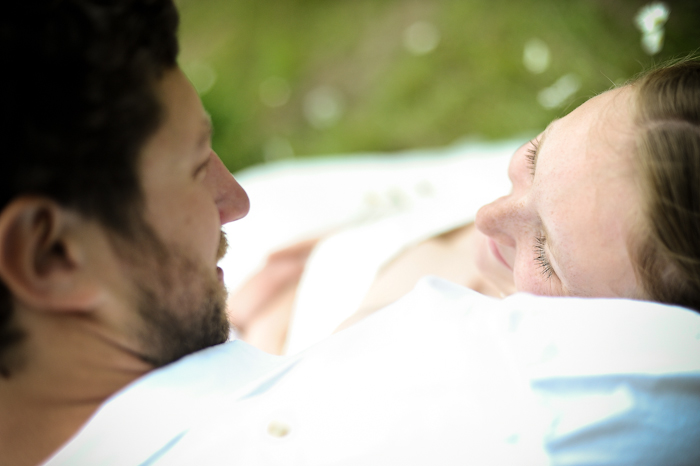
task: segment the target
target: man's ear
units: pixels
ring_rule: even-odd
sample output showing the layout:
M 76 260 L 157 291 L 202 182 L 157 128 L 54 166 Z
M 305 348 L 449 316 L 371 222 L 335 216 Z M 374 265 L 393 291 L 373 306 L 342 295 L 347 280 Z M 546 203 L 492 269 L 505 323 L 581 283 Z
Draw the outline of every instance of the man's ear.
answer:
M 100 298 L 101 288 L 86 268 L 87 254 L 86 236 L 80 233 L 86 222 L 82 216 L 62 207 L 50 199 L 39 197 L 22 197 L 14 200 L 0 212 L 0 278 L 10 291 L 16 301 L 39 310 L 65 312 L 86 311 L 92 309 Z

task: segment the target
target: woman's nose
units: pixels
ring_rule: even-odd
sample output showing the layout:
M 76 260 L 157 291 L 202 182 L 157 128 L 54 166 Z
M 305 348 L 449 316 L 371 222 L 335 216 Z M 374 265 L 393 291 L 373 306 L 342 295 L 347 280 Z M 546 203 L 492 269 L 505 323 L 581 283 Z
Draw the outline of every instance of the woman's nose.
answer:
M 484 234 L 491 237 L 502 245 L 515 246 L 517 234 L 527 225 L 527 218 L 526 199 L 532 182 L 530 171 L 525 154 L 528 145 L 524 145 L 516 151 L 509 164 L 508 171 L 508 176 L 512 184 L 511 193 L 496 200 L 482 207 L 477 213 L 475 223 L 477 228 Z
M 478 230 L 503 245 L 514 247 L 516 243 L 516 239 L 519 223 L 524 223 L 523 212 L 523 199 L 511 193 L 496 200 L 480 208 L 476 216 L 475 224 Z
M 207 175 L 212 178 L 210 180 L 213 190 L 214 200 L 219 211 L 220 219 L 222 225 L 242 218 L 248 213 L 250 204 L 246 191 L 241 187 L 216 154 L 212 152 L 211 168 Z

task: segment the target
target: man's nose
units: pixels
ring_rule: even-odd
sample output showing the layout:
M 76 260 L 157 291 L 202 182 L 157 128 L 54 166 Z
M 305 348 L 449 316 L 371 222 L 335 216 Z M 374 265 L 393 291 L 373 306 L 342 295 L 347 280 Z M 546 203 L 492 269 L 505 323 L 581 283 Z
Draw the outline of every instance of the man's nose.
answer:
M 215 202 L 219 211 L 220 219 L 222 225 L 242 218 L 248 213 L 250 204 L 248 196 L 244 189 L 241 187 L 216 154 L 212 153 L 211 169 L 208 174 L 213 191 Z

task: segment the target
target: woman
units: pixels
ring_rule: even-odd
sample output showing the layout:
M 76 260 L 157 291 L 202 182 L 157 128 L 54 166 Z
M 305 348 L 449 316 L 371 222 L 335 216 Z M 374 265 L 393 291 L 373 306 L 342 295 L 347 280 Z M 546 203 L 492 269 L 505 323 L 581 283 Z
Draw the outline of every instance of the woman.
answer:
M 504 296 L 518 291 L 553 296 L 616 297 L 653 300 L 700 310 L 700 60 L 687 60 L 651 71 L 625 86 L 597 95 L 566 116 L 551 123 L 544 132 L 515 151 L 508 169 L 512 192 L 479 209 L 475 222 L 423 241 L 400 253 L 379 270 L 361 304 L 340 328 L 352 324 L 403 295 L 425 273 L 437 274 L 486 294 Z M 317 240 L 310 240 L 271 255 L 265 268 L 230 298 L 231 320 L 241 331 L 242 337 L 275 354 L 284 351 L 290 319 L 296 324 L 292 311 L 297 284 Z

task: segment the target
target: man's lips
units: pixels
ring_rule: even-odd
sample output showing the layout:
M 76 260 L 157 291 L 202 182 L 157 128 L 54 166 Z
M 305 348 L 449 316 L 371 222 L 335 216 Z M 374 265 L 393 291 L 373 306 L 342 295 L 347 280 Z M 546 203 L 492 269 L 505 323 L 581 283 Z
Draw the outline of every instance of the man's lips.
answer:
M 224 279 L 224 273 L 221 267 L 217 267 L 217 276 L 219 280 L 219 281 L 223 283 Z
M 504 265 L 510 270 L 512 271 L 512 267 L 508 264 L 502 256 L 498 248 L 498 245 L 490 238 L 488 238 L 488 241 L 489 247 L 494 256 Z

